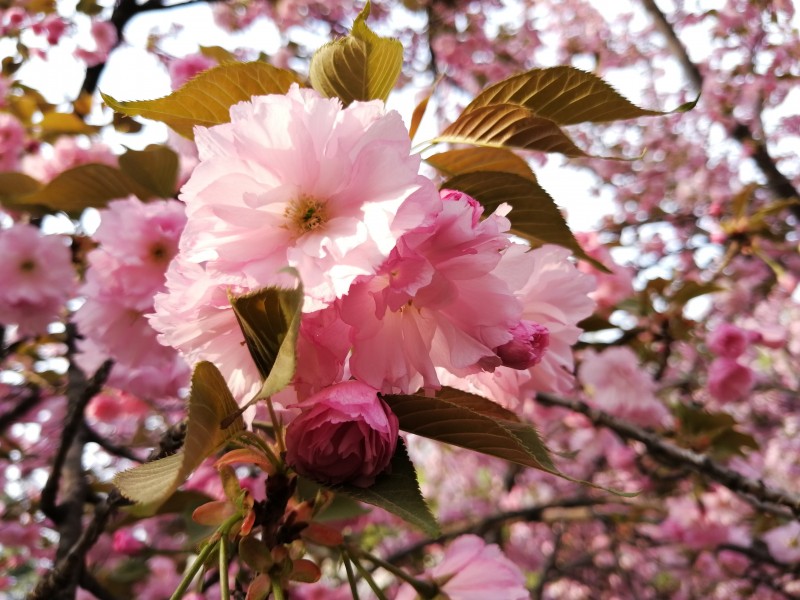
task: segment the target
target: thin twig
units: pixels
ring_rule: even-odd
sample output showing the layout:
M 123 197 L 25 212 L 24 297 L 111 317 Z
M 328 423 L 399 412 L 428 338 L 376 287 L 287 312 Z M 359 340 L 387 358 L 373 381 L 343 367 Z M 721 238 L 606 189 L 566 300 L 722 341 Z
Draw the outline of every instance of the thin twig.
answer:
M 671 443 L 657 435 L 602 411 L 593 408 L 578 400 L 561 398 L 550 394 L 540 393 L 536 398 L 538 402 L 547 406 L 557 406 L 583 414 L 593 423 L 615 431 L 621 437 L 641 442 L 653 457 L 668 464 L 677 464 L 687 467 L 691 470 L 723 485 L 732 491 L 748 499 L 754 499 L 761 503 L 762 507 L 775 514 L 785 517 L 800 517 L 800 499 L 786 491 L 766 485 L 763 481 L 746 477 L 737 472 L 714 461 L 707 455 L 698 453 Z

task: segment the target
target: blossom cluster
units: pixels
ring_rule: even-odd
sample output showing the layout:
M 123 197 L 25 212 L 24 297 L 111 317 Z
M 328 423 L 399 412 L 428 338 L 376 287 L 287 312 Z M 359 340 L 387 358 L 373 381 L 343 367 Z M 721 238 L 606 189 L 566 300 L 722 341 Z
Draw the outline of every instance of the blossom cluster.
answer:
M 575 324 L 592 312 L 592 278 L 579 272 L 569 260 L 569 251 L 549 246 L 534 249 L 511 238 L 507 204 L 488 215 L 475 199 L 453 190 L 437 191 L 432 180 L 419 174 L 420 157 L 411 153 L 409 135 L 398 113 L 386 110 L 380 101 L 356 102 L 343 109 L 341 102 L 295 86 L 285 95 L 258 96 L 231 108 L 231 123 L 195 130 L 200 162 L 180 193 L 188 216 L 176 257 L 167 270 L 166 291 L 157 295 L 151 321 L 163 342 L 180 350 L 190 364 L 204 359 L 217 364 L 240 403 L 245 403 L 260 386 L 260 377 L 249 355 L 228 297 L 270 286 L 291 286 L 296 283 L 285 267 L 293 267 L 305 289 L 297 350 L 297 370 L 292 385 L 275 397 L 286 407 L 306 411 L 299 419 L 306 424 L 319 422 L 319 393 L 331 402 L 350 381 L 371 388 L 374 403 L 378 393 L 412 394 L 420 390 L 433 391 L 466 377 L 512 380 L 517 389 L 505 391 L 515 398 L 532 396 L 537 389 L 568 391 L 572 382 L 571 346 L 581 331 Z M 324 479 L 370 482 L 377 472 L 368 459 L 360 476 L 333 476 L 325 469 Z M 289 426 L 289 437 L 304 438 L 303 453 L 316 446 L 306 439 L 309 429 Z M 381 443 L 397 435 L 379 427 Z M 289 458 L 299 465 L 312 459 L 291 453 Z M 381 452 L 391 457 L 394 441 Z

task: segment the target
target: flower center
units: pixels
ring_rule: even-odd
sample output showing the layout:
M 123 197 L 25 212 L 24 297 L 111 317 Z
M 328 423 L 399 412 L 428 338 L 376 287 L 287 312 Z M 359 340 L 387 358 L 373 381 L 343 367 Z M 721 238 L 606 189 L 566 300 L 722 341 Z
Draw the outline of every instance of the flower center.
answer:
M 27 259 L 20 263 L 19 267 L 22 272 L 30 273 L 36 269 L 36 262 L 30 259 Z
M 286 209 L 285 216 L 289 222 L 288 224 L 290 228 L 295 230 L 301 235 L 318 229 L 324 225 L 327 221 L 328 217 L 325 203 L 313 197 L 303 195 L 292 201 Z

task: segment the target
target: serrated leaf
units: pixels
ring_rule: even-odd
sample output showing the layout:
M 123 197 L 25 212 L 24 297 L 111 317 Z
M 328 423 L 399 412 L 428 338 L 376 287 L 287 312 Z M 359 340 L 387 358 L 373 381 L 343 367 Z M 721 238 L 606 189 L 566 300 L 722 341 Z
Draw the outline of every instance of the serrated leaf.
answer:
M 189 399 L 186 435 L 183 447 L 178 453 L 152 462 L 143 464 L 117 474 L 112 480 L 123 495 L 136 503 L 148 505 L 148 511 L 155 512 L 202 462 L 228 440 L 245 427 L 241 418 L 235 419 L 224 429 L 219 426 L 222 420 L 238 408 L 222 376 L 214 365 L 208 362 L 199 362 L 193 372 Z
M 249 100 L 253 95 L 285 94 L 293 83 L 301 83 L 299 76 L 293 72 L 275 67 L 264 62 L 223 64 L 203 72 L 169 95 L 158 99 L 121 102 L 106 94 L 100 94 L 108 106 L 114 110 L 130 116 L 139 116 L 165 123 L 181 135 L 193 139 L 193 127 L 197 125 L 208 127 L 230 121 L 229 107 L 239 102 Z
M 46 185 L 30 194 L 13 198 L 16 205 L 46 206 L 55 211 L 63 211 L 71 215 L 77 215 L 87 207 L 102 208 L 111 200 L 126 197 L 133 194 L 142 199 L 150 198 L 153 194 L 120 170 L 103 164 L 84 164 L 62 172 Z
M 535 180 L 535 177 L 527 162 L 509 149 L 485 147 L 468 148 L 452 150 L 435 154 L 424 160 L 445 175 L 451 177 L 456 175 L 478 171 L 489 171 L 509 173 Z
M 564 218 L 551 196 L 539 185 L 535 178 L 524 177 L 513 173 L 492 171 L 474 171 L 455 176 L 442 184 L 442 188 L 459 190 L 475 198 L 486 208 L 487 214 L 493 211 L 504 202 L 511 205 L 512 209 L 508 216 L 512 226 L 512 232 L 529 241 L 533 247 L 548 243 L 556 244 L 569 249 L 578 257 L 588 261 L 598 268 L 607 272 L 603 265 L 586 254 L 568 227 Z
M 170 198 L 174 196 L 177 188 L 179 171 L 179 159 L 177 154 L 167 146 L 151 145 L 142 151 L 128 150 L 119 158 L 120 169 L 134 180 L 148 189 L 155 196 L 161 198 Z
M 387 395 L 382 397 L 398 418 L 401 430 L 444 443 L 460 447 L 552 473 L 558 473 L 544 445 L 532 452 L 528 445 L 534 438 L 530 436 L 524 444 L 516 432 L 512 432 L 509 426 L 517 426 L 533 430 L 530 426 L 500 418 L 493 413 L 475 411 L 476 406 L 462 405 L 457 395 L 433 398 L 422 395 Z M 464 397 L 472 396 L 463 392 Z
M 309 77 L 312 87 L 327 97 L 339 97 L 345 106 L 354 101 L 366 101 L 375 99 L 386 100 L 394 86 L 402 68 L 403 52 L 402 44 L 398 40 L 377 36 L 366 24 L 366 20 L 369 15 L 371 6 L 369 0 L 356 18 L 350 34 L 326 44 L 317 50 L 312 58 L 309 70 Z
M 437 537 L 440 533 L 439 526 L 423 497 L 420 490 L 414 466 L 409 458 L 403 440 L 399 438 L 397 447 L 391 463 L 390 470 L 380 475 L 372 486 L 365 488 L 348 485 L 331 486 L 330 489 L 359 501 L 379 507 L 390 512 L 417 527 L 430 537 Z
M 270 287 L 243 295 L 230 298 L 233 309 L 243 333 L 249 350 L 263 380 L 262 388 L 255 399 L 266 398 L 281 390 L 292 381 L 296 366 L 296 345 L 304 296 L 302 285 L 298 279 L 298 286 L 293 289 Z
M 201 54 L 206 57 L 216 61 L 218 64 L 222 64 L 234 62 L 239 62 L 238 58 L 233 53 L 222 47 L 214 45 L 216 46 L 200 46 L 199 49 Z
M 552 153 L 559 153 L 572 157 L 583 157 L 587 156 L 552 120 L 538 116 L 526 108 L 509 104 L 494 104 L 465 111 L 432 142 L 466 144 L 500 148 L 514 148 Z
M 611 86 L 595 75 L 567 65 L 544 69 L 536 69 L 513 76 L 489 87 L 477 96 L 465 109 L 464 113 L 495 104 L 512 104 L 527 108 L 537 115 L 551 120 L 560 125 L 566 125 L 585 122 L 603 122 L 649 116 L 660 116 L 677 112 L 684 112 L 693 108 L 697 100 L 682 105 L 671 111 L 663 111 L 643 109 L 635 105 L 621 95 Z
M 604 490 L 623 497 L 630 497 L 636 494 L 622 492 L 570 477 L 559 471 L 552 461 L 549 451 L 534 428 L 515 419 L 509 420 L 497 415 L 507 411 L 501 407 L 493 408 L 474 400 L 476 396 L 455 390 L 448 390 L 442 396 L 432 398 L 422 394 L 412 395 L 389 395 L 381 396 L 398 418 L 401 430 L 442 442 L 506 460 L 524 466 L 535 468 L 571 481 Z

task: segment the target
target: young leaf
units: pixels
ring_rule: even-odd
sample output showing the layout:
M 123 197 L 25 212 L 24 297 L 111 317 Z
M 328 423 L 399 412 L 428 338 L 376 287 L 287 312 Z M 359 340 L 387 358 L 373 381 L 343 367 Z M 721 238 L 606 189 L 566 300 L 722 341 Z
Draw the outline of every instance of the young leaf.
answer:
M 386 100 L 394 86 L 402 68 L 403 52 L 402 44 L 398 40 L 377 36 L 366 24 L 366 20 L 369 15 L 371 6 L 368 0 L 364 8 L 356 18 L 350 34 L 326 44 L 317 50 L 312 58 L 309 70 L 309 77 L 312 87 L 327 97 L 339 97 L 345 107 L 354 101 L 366 101 L 376 99 Z
M 552 153 L 559 153 L 572 157 L 583 157 L 588 156 L 551 120 L 538 116 L 528 109 L 510 104 L 493 104 L 465 111 L 432 142 L 438 142 L 476 145 L 498 148 L 514 148 Z
M 409 458 L 403 441 L 400 439 L 389 470 L 378 477 L 373 485 L 368 488 L 364 488 L 348 485 L 333 486 L 330 489 L 355 499 L 384 509 L 400 517 L 409 523 L 417 527 L 430 537 L 437 537 L 440 533 L 438 524 L 431 512 L 421 493 L 413 464 Z
M 441 78 L 440 76 L 433 84 L 430 90 L 422 100 L 417 105 L 413 111 L 409 128 L 409 137 L 413 140 L 425 114 L 429 102 Z
M 194 125 L 211 126 L 230 121 L 229 107 L 239 102 L 249 100 L 253 95 L 285 94 L 293 83 L 301 83 L 299 76 L 293 72 L 275 67 L 264 62 L 223 64 L 203 72 L 169 95 L 158 99 L 121 102 L 106 94 L 100 94 L 108 106 L 114 110 L 130 116 L 138 116 L 163 122 L 183 136 L 192 139 Z
M 303 301 L 303 288 L 299 281 L 296 289 L 286 289 L 270 287 L 230 299 L 235 313 L 251 355 L 264 381 L 261 390 L 255 399 L 266 398 L 281 390 L 290 383 L 295 371 L 296 361 L 296 344 Z
M 512 151 L 503 148 L 475 147 L 442 152 L 428 157 L 426 161 L 442 173 L 450 177 L 461 174 L 478 171 L 489 171 L 510 173 L 536 181 L 535 177 L 526 161 Z
M 174 196 L 177 188 L 179 169 L 179 160 L 177 154 L 167 146 L 151 145 L 141 151 L 129 150 L 119 157 L 120 169 L 134 180 L 146 187 L 154 196 L 161 198 L 170 198 Z
M 214 365 L 208 362 L 200 362 L 196 366 L 192 376 L 186 434 L 183 448 L 176 454 L 148 463 L 143 464 L 117 474 L 113 480 L 122 495 L 139 504 L 147 504 L 150 512 L 156 510 L 204 460 L 238 432 L 244 429 L 243 421 L 238 417 L 226 428 L 220 428 L 221 421 L 238 408 L 222 376 Z
M 586 122 L 603 122 L 647 116 L 659 116 L 676 112 L 684 112 L 693 108 L 697 100 L 682 105 L 671 111 L 664 112 L 639 108 L 621 95 L 602 79 L 590 73 L 568 66 L 561 66 L 545 69 L 536 69 L 513 76 L 489 87 L 477 96 L 465 109 L 465 113 L 495 104 L 512 104 L 526 108 L 541 117 L 549 119 L 560 125 L 565 125 Z
M 442 188 L 459 190 L 477 199 L 486 209 L 487 213 L 494 211 L 501 204 L 506 202 L 513 207 L 508 217 L 512 225 L 512 232 L 526 239 L 535 247 L 549 242 L 568 248 L 578 257 L 588 261 L 600 269 L 607 271 L 604 266 L 587 255 L 573 235 L 553 199 L 538 183 L 533 175 L 526 177 L 507 172 L 487 171 L 474 171 L 455 176 L 442 184 Z
M 56 211 L 62 211 L 72 215 L 77 215 L 87 207 L 102 208 L 111 200 L 125 197 L 133 194 L 142 199 L 152 198 L 152 193 L 120 170 L 103 164 L 84 164 L 62 172 L 46 185 L 30 194 L 14 198 L 15 205 L 44 205 Z

